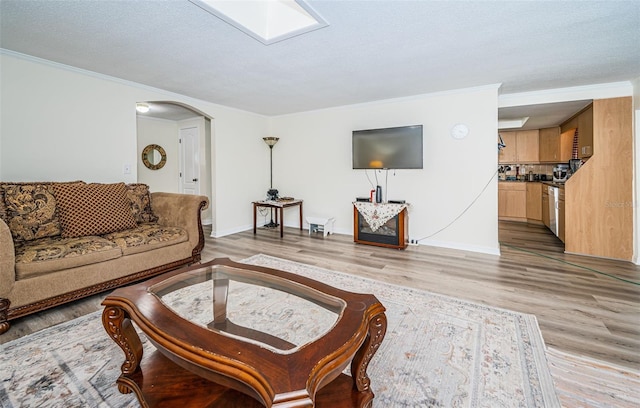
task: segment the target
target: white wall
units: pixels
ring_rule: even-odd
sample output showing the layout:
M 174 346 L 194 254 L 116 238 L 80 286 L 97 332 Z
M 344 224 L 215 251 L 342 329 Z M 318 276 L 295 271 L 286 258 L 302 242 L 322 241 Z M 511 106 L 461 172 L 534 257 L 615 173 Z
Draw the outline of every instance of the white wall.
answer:
M 270 118 L 270 135 L 281 137 L 274 149 L 274 187 L 279 190 L 281 196 L 291 196 L 304 199 L 304 212 L 308 215 L 336 216 L 335 232 L 353 234 L 353 200 L 359 196 L 368 196 L 372 187 L 363 170 L 353 170 L 351 160 L 351 134 L 352 130 L 422 124 L 424 133 L 424 169 L 389 172 L 387 185 L 384 171 L 377 176 L 387 199 L 403 199 L 411 204 L 409 215 L 409 233 L 411 239 L 422 239 L 421 243 L 491 253 L 499 253 L 497 214 L 497 85 L 478 88 L 301 113 Z M 449 131 L 456 123 L 465 123 L 470 129 L 470 134 L 463 140 L 452 139 Z M 285 225 L 297 225 L 297 211 L 285 212 Z M 370 176 L 374 181 L 374 173 L 369 171 Z M 265 144 L 264 154 L 269 155 Z
M 133 89 L 72 72 L 7 56 L 1 55 L 2 104 L 0 128 L 3 148 L 1 164 L 2 180 L 73 180 L 81 178 L 96 182 L 115 181 L 136 182 L 137 153 L 136 144 L 135 99 Z M 132 166 L 131 174 L 123 175 L 123 166 L 126 162 Z
M 217 179 L 212 181 L 212 207 L 218 233 L 222 235 L 250 227 L 252 218 L 251 201 L 262 197 L 268 183 L 268 175 L 262 171 L 268 166 L 268 157 L 265 153 L 262 137 L 266 136 L 267 117 L 210 103 L 142 85 L 124 81 L 18 54 L 4 51 L 0 55 L 0 100 L 2 104 L 0 111 L 0 179 L 4 181 L 63 180 L 84 180 L 88 182 L 134 182 L 138 180 L 137 163 L 140 159 L 136 139 L 136 102 L 150 100 L 174 101 L 190 105 L 214 119 L 212 130 L 217 146 L 211 146 L 214 171 Z M 132 172 L 128 175 L 123 174 L 124 163 L 131 164 Z
M 179 187 L 178 130 L 178 124 L 176 121 L 160 119 L 148 117 L 138 116 L 137 123 L 137 148 L 139 160 L 137 162 L 138 182 L 148 184 L 150 191 L 159 192 L 179 192 Z M 167 160 L 165 166 L 157 170 L 151 170 L 146 167 L 141 160 L 141 154 L 145 147 L 151 144 L 155 144 L 161 146 L 165 151 L 167 155 Z

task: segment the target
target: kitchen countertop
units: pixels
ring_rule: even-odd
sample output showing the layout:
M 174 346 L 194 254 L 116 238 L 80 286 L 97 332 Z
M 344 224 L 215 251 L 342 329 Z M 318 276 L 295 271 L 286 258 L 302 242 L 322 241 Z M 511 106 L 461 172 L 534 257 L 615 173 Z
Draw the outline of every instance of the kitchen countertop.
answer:
M 562 188 L 564 188 L 565 183 L 563 182 L 556 182 L 549 180 L 543 180 L 545 181 L 539 180 L 535 181 L 521 180 L 499 180 L 500 183 L 525 183 L 529 182 L 536 183 L 542 183 L 546 185 Z

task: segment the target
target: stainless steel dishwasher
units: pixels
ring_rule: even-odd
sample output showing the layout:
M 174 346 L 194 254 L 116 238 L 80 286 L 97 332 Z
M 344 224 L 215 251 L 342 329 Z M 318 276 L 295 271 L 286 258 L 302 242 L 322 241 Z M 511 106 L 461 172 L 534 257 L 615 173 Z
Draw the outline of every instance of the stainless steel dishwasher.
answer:
M 553 233 L 557 236 L 559 236 L 559 199 L 559 188 L 552 186 L 547 186 L 548 190 L 549 200 L 549 219 L 550 223 L 549 227 Z

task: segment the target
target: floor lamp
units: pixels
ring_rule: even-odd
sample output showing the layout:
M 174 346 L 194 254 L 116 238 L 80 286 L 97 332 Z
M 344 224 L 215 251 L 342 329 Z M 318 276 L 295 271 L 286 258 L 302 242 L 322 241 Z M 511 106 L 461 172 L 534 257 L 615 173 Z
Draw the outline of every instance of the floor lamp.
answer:
M 272 159 L 273 146 L 279 141 L 279 137 L 264 137 L 263 139 L 265 143 L 269 146 L 270 152 L 270 188 L 267 193 L 267 200 L 276 200 L 278 197 L 278 190 L 273 188 L 273 157 Z M 271 209 L 271 221 L 264 227 L 274 228 L 279 226 L 279 224 L 273 221 L 273 209 Z

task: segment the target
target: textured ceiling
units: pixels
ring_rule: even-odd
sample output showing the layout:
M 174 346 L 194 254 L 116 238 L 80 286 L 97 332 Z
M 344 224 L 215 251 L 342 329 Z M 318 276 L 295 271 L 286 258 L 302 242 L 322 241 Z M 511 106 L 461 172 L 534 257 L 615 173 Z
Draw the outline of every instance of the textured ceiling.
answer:
M 640 77 L 640 1 L 309 1 L 312 7 L 327 20 L 329 26 L 291 39 L 266 46 L 186 0 L 147 1 L 1 0 L 0 5 L 0 46 L 6 49 L 163 89 L 219 104 L 267 115 L 276 115 L 454 89 L 502 83 L 501 93 L 513 93 L 629 80 Z

